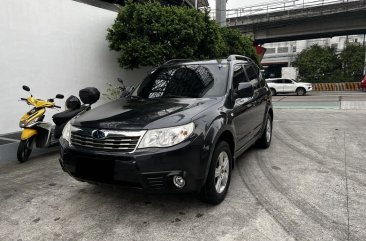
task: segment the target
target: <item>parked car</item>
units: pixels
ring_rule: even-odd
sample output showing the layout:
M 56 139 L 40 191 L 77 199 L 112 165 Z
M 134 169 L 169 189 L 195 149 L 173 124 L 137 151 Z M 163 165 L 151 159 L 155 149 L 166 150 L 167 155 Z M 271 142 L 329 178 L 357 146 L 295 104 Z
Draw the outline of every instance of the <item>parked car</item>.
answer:
M 270 89 L 273 96 L 279 94 L 291 93 L 295 93 L 298 95 L 304 95 L 308 92 L 312 91 L 312 85 L 311 83 L 299 82 L 293 81 L 295 80 L 280 78 L 275 78 L 271 79 L 266 79 L 268 85 Z
M 360 86 L 362 91 L 366 91 L 366 74 L 361 82 L 361 85 Z
M 270 91 L 256 64 L 248 57 L 232 55 L 226 59 L 201 61 L 173 60 L 161 66 L 147 76 L 130 96 L 111 102 L 87 112 L 68 123 L 63 132 L 60 163 L 64 171 L 79 180 L 94 183 L 109 183 L 144 189 L 150 192 L 197 192 L 206 202 L 218 204 L 225 198 L 229 187 L 231 174 L 237 158 L 254 143 L 266 149 L 271 144 L 273 112 Z

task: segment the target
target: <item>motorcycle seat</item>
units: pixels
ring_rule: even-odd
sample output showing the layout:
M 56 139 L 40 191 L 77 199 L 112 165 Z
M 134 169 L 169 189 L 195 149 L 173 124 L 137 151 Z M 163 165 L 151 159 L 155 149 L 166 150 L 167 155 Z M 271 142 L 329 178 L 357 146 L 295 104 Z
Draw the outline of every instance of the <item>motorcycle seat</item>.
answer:
M 56 125 L 60 125 L 67 122 L 81 112 L 90 108 L 90 106 L 80 106 L 82 107 L 75 110 L 67 110 L 56 114 L 52 116 L 53 121 Z

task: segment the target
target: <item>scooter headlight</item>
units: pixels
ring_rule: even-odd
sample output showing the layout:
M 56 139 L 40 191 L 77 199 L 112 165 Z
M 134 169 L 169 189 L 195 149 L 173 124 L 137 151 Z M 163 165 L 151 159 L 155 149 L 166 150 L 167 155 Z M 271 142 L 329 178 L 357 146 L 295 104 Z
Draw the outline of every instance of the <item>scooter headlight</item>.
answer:
M 19 123 L 19 127 L 22 128 L 24 128 L 26 124 L 26 122 L 24 121 L 20 121 Z
M 62 132 L 62 138 L 69 142 L 70 142 L 71 138 L 71 121 L 69 121 L 65 126 Z

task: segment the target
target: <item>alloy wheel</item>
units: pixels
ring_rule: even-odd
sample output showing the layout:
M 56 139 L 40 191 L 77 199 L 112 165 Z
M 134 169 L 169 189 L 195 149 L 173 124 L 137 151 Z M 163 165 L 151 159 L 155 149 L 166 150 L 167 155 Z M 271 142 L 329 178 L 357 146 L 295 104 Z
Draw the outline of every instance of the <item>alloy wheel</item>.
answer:
M 222 193 L 225 189 L 228 181 L 230 168 L 229 161 L 229 157 L 226 151 L 223 151 L 219 154 L 215 171 L 215 186 L 217 193 Z

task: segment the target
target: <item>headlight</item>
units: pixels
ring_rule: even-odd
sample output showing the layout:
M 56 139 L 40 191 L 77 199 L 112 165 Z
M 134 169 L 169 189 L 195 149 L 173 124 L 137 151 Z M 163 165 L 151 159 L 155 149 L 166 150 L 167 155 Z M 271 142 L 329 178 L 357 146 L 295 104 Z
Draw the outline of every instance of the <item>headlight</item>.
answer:
M 69 121 L 65 126 L 62 132 L 62 136 L 66 141 L 70 142 L 71 136 L 71 121 Z
M 24 126 L 30 127 L 34 126 L 33 125 L 37 123 L 38 119 L 39 118 L 36 118 L 32 120 L 25 124 L 27 125 Z
M 24 128 L 25 126 L 25 121 L 20 121 L 19 124 L 20 128 Z
M 180 143 L 186 139 L 193 133 L 194 127 L 194 123 L 191 123 L 181 126 L 160 129 L 148 130 L 143 137 L 138 147 L 138 148 L 159 147 L 167 147 L 175 145 L 179 143 Z

